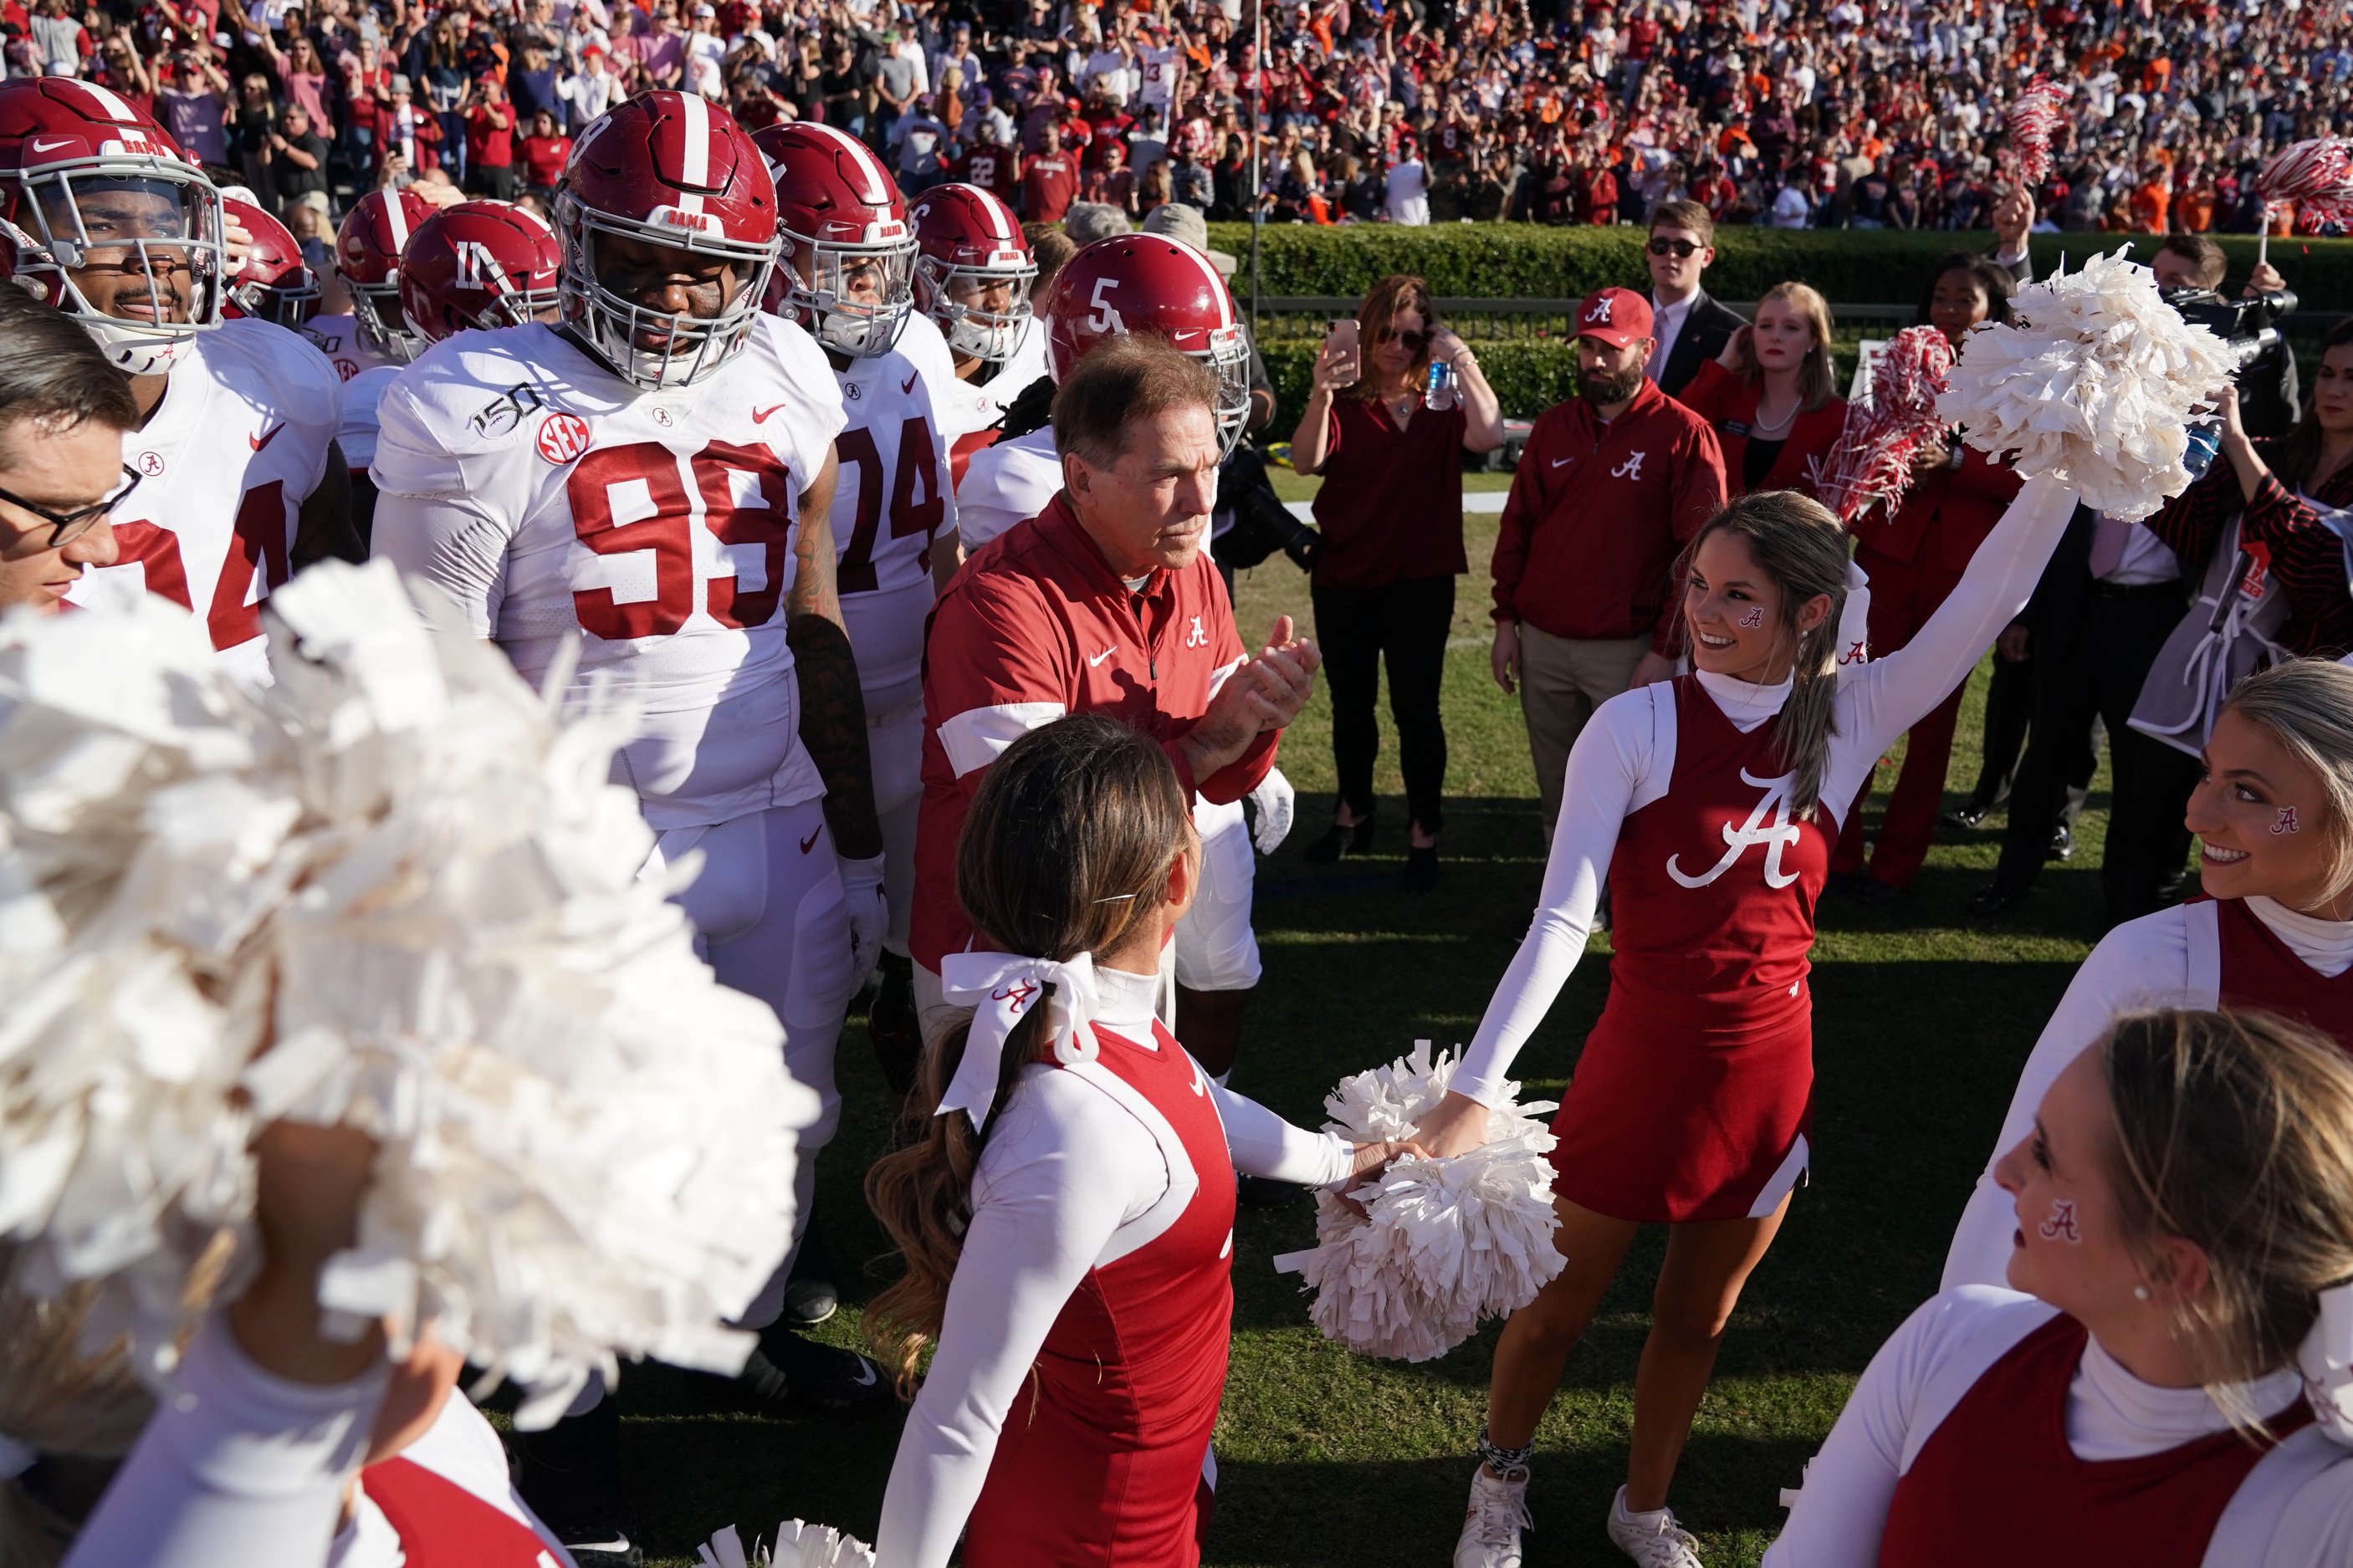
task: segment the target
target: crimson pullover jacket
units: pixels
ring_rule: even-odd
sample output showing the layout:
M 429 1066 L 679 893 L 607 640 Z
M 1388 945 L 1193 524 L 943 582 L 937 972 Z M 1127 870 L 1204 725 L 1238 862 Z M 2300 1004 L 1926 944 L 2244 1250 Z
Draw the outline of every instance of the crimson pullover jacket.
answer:
M 964 950 L 972 934 L 955 892 L 955 858 L 964 817 L 989 763 L 1021 734 L 1071 713 L 1108 713 L 1162 743 L 1187 789 L 1218 805 L 1233 802 L 1257 785 L 1272 766 L 1280 734 L 1264 733 L 1241 758 L 1204 780 L 1196 780 L 1179 747 L 1224 680 L 1246 658 L 1221 581 L 1206 550 L 1185 572 L 1154 571 L 1138 593 L 1124 586 L 1059 494 L 1043 513 L 992 540 L 965 563 L 934 609 L 926 641 L 923 685 L 925 718 L 910 951 L 916 961 L 937 973 L 944 955 Z
M 1493 563 L 1495 621 L 1520 621 L 1556 637 L 1578 639 L 1623 639 L 1653 632 L 1671 596 L 1671 576 L 1677 554 L 1726 499 L 1725 473 L 1719 442 L 1705 421 L 1646 379 L 1624 413 L 1604 425 L 1583 395 L 1567 399 L 1537 418 L 1525 449 L 1502 518 Z

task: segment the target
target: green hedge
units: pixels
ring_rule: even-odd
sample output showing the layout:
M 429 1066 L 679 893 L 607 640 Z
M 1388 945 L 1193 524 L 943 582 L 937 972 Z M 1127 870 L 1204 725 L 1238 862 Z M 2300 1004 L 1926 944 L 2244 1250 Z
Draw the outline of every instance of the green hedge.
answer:
M 1463 224 L 1426 227 L 1270 226 L 1262 230 L 1262 290 L 1271 296 L 1360 296 L 1384 275 L 1403 271 L 1422 276 L 1440 297 L 1574 298 L 1608 284 L 1634 286 L 1645 280 L 1642 230 L 1625 226 L 1556 228 L 1526 225 Z M 1809 281 L 1836 303 L 1908 303 L 1919 298 L 1937 260 L 1958 249 L 1990 249 L 1990 235 L 1941 232 L 1828 230 L 1791 231 L 1743 226 L 1720 230 L 1707 287 L 1719 299 L 1753 300 L 1778 281 Z M 2353 239 L 2274 240 L 2271 256 L 2310 311 L 2353 311 Z M 2136 257 L 2147 261 L 2158 243 L 2155 237 L 2083 233 L 2033 236 L 2031 246 L 2038 275 L 2051 270 L 2063 255 L 2076 260 L 2131 240 Z M 1235 291 L 1248 303 L 1249 225 L 1211 225 L 1211 244 L 1243 259 Z M 2232 280 L 2243 279 L 2255 258 L 2255 237 L 2218 237 L 2231 258 Z

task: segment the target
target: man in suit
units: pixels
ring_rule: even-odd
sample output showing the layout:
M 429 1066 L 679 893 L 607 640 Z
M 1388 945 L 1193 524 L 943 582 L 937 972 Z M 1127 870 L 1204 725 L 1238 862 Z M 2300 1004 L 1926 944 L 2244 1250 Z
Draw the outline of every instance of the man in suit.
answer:
M 1660 204 L 1651 213 L 1647 260 L 1653 285 L 1650 300 L 1654 325 L 1654 347 L 1645 368 L 1647 375 L 1670 397 L 1677 395 L 1705 363 L 1717 357 L 1736 331 L 1746 324 L 1742 317 L 1712 299 L 1701 286 L 1702 274 L 1714 259 L 1714 221 L 1704 205 L 1684 200 Z

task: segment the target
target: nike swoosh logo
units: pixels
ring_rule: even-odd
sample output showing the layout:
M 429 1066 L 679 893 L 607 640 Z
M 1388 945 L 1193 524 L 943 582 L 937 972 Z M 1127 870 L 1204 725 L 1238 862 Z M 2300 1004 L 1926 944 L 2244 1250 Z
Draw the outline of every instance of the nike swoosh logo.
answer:
M 1116 651 L 1114 647 L 1105 649 L 1103 653 L 1090 657 L 1089 661 L 1091 668 L 1098 667 Z
M 788 405 L 780 404 L 763 410 L 755 408 L 752 412 L 752 417 L 754 424 L 764 424 L 768 417 Z
M 801 853 L 805 855 L 810 853 L 822 829 L 821 826 L 819 829 L 814 830 L 807 837 L 801 841 L 799 846 Z
M 285 423 L 281 422 L 279 426 L 271 428 L 259 437 L 248 436 L 248 440 L 252 450 L 257 453 L 266 448 L 285 427 Z
M 918 375 L 912 374 L 902 386 L 902 395 L 910 394 Z
M 1571 458 L 1555 459 L 1551 461 L 1550 466 L 1555 468 L 1567 464 L 1574 461 L 1573 458 Z
M 858 1386 L 866 1387 L 874 1385 L 878 1379 L 876 1368 L 871 1362 L 860 1356 L 860 1368 L 855 1379 Z

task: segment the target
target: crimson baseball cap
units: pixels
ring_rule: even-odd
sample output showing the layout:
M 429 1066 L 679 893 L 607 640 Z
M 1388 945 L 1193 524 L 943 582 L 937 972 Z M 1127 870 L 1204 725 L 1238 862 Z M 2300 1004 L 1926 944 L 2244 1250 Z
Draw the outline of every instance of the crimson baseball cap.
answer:
M 1579 305 L 1575 335 L 1589 336 L 1617 348 L 1652 335 L 1653 319 L 1649 302 L 1639 293 L 1620 288 L 1607 288 L 1587 296 Z

